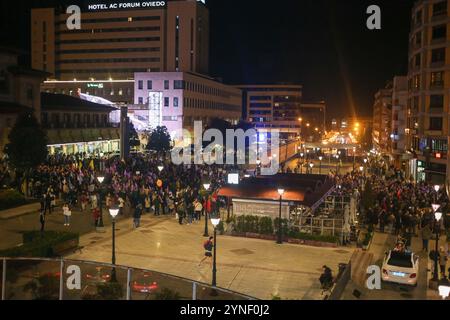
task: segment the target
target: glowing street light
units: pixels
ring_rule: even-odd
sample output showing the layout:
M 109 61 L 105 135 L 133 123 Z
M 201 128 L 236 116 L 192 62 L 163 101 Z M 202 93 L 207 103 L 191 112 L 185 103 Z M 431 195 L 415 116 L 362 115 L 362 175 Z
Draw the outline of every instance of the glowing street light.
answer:
M 450 286 L 448 285 L 440 285 L 438 289 L 439 289 L 439 295 L 445 300 L 449 297 L 450 291 Z
M 161 173 L 164 169 L 165 168 L 161 165 L 157 167 L 158 171 Z
M 278 190 L 277 190 L 280 197 L 279 200 L 280 201 L 279 206 L 279 218 L 278 233 L 278 237 L 277 244 L 281 244 L 283 243 L 282 234 L 282 198 L 285 192 L 286 191 L 282 188 L 278 188 Z
M 213 217 L 215 218 L 211 218 L 211 222 L 214 227 L 214 247 L 213 264 L 213 268 L 212 273 L 213 271 L 212 280 L 212 286 L 213 288 L 217 286 L 217 268 L 216 264 L 217 258 L 216 260 L 217 254 L 217 228 L 220 223 L 220 217 Z

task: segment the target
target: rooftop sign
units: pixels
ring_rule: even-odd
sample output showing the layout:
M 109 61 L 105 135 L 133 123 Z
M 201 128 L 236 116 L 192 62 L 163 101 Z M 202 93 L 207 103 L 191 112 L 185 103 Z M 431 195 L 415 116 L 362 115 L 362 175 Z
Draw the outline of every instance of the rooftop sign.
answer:
M 166 6 L 166 1 L 143 1 L 139 2 L 120 2 L 106 3 L 108 4 L 102 3 L 95 3 L 86 5 L 89 11 L 98 11 L 121 10 L 127 9 L 156 8 L 161 8 Z

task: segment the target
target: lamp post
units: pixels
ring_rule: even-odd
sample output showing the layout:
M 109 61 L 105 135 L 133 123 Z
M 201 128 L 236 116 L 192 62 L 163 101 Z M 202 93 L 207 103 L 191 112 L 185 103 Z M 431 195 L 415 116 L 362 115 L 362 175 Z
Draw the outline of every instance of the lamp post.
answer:
M 438 185 L 434 185 L 434 189 L 436 193 L 435 194 L 435 199 L 436 203 L 438 201 L 440 186 Z
M 217 261 L 217 228 L 220 223 L 220 217 L 213 217 L 215 218 L 211 218 L 211 222 L 214 227 L 214 248 L 213 261 L 212 280 L 212 287 L 216 287 L 217 285 L 217 265 L 216 267 Z
M 434 272 L 433 276 L 432 281 L 439 281 L 438 268 L 438 259 L 440 231 L 440 221 L 442 217 L 442 213 L 441 212 L 437 212 L 437 208 L 434 214 L 435 218 L 435 231 L 436 235 L 435 244 L 434 267 Z M 433 210 L 436 208 L 434 205 Z
M 304 153 L 302 153 L 304 152 L 300 153 L 301 160 L 300 165 L 301 163 L 300 168 L 300 174 L 302 174 L 303 168 L 304 158 L 303 160 L 304 156 Z
M 105 177 L 103 176 L 98 176 L 97 179 L 100 185 L 99 188 L 99 201 L 100 217 L 99 222 L 97 227 L 100 228 L 104 228 L 103 215 L 103 199 L 102 195 L 103 191 L 103 183 L 105 179 Z
M 336 165 L 336 174 L 339 174 L 339 157 L 340 159 L 339 155 L 336 155 L 337 164 Z
M 204 237 L 209 237 L 208 222 L 208 209 L 209 193 L 209 189 L 211 185 L 209 182 L 205 182 L 203 185 L 204 188 L 206 192 L 206 199 L 204 211 L 205 213 L 205 224 Z
M 117 281 L 116 276 L 116 271 L 115 267 L 116 263 L 115 244 L 115 228 L 116 218 L 119 213 L 119 209 L 117 208 L 111 208 L 110 207 L 109 212 L 112 218 L 112 264 L 113 266 L 111 280 L 112 282 L 116 282 Z
M 280 195 L 279 202 L 279 220 L 278 231 L 278 235 L 277 244 L 281 244 L 283 243 L 282 232 L 282 198 L 285 192 L 285 190 L 281 188 L 278 189 L 278 194 Z
M 356 147 L 353 147 L 353 171 L 357 170 L 356 169 Z
M 317 157 L 319 158 L 319 174 L 322 174 L 322 163 L 323 157 L 321 156 Z
M 313 169 L 314 165 L 315 164 L 311 163 L 310 162 L 311 174 L 313 174 Z
M 438 289 L 439 291 L 439 295 L 445 300 L 449 297 L 450 291 L 450 285 L 447 279 L 447 283 L 444 285 L 445 284 L 440 285 Z

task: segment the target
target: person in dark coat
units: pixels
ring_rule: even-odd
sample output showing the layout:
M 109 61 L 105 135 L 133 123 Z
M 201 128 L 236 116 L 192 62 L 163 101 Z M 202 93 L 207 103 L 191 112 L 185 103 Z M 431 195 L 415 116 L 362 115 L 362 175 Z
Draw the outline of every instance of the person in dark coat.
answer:
M 133 217 L 134 219 L 134 228 L 136 229 L 140 227 L 140 222 L 143 210 L 142 203 L 138 203 L 135 209 Z

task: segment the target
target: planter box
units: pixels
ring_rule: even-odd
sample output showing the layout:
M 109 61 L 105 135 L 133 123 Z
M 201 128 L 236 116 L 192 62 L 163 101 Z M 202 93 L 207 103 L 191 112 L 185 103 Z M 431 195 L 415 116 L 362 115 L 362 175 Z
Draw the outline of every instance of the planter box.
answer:
M 78 248 L 79 244 L 79 239 L 72 239 L 52 246 L 53 253 L 56 255 L 62 255 L 70 250 Z
M 261 239 L 261 235 L 256 233 L 247 233 L 244 235 L 248 238 Z
M 260 238 L 264 240 L 269 240 L 274 241 L 276 240 L 276 236 L 270 235 L 260 235 Z
M 306 240 L 291 238 L 284 238 L 283 241 L 287 243 L 294 244 L 305 245 L 309 246 L 322 247 L 336 248 L 339 246 L 335 243 L 322 242 L 318 241 Z M 263 235 L 251 233 L 243 233 L 233 232 L 232 231 L 231 236 L 236 237 L 240 237 L 256 239 L 267 240 L 273 241 L 277 240 L 277 236 L 275 235 Z

